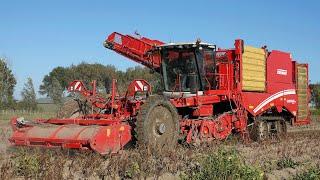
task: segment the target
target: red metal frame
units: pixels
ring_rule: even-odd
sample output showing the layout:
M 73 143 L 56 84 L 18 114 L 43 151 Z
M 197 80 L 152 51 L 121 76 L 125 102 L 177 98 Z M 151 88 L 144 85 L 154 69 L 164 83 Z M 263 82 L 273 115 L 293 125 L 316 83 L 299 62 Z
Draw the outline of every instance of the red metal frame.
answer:
M 110 49 L 134 61 L 152 69 L 158 70 L 161 64 L 161 60 L 160 55 L 152 55 L 152 56 L 147 52 L 154 48 L 155 46 L 164 44 L 163 42 L 156 40 L 152 40 L 144 37 L 140 38 L 131 36 L 129 35 L 125 35 L 115 32 L 113 32 L 113 33 L 109 35 L 104 44 L 105 47 Z
M 289 53 L 278 51 L 267 52 L 266 76 L 267 78 L 265 92 L 247 92 L 242 90 L 242 56 L 244 44 L 243 40 L 237 39 L 232 49 L 217 49 L 215 58 L 218 71 L 214 74 L 208 72 L 207 77 L 214 75 L 218 83 L 217 88 L 204 90 L 203 94 L 190 97 L 183 97 L 180 89 L 181 97 L 168 99 L 177 108 L 190 108 L 191 118 L 180 118 L 180 131 L 188 143 L 196 140 L 205 141 L 215 139 L 225 139 L 234 131 L 243 135 L 247 134 L 248 116 L 257 117 L 274 108 L 280 114 L 284 109 L 290 113 L 294 119 L 294 125 L 306 124 L 310 123 L 310 116 L 303 120 L 296 120 L 298 106 L 297 101 L 297 88 L 295 80 L 296 74 L 296 65 Z M 117 92 L 115 79 L 112 83 L 111 97 L 107 99 L 97 94 L 95 81 L 92 82 L 92 90 L 88 90 L 80 80 L 70 83 L 68 90 L 72 92 L 77 92 L 82 94 L 93 106 L 107 113 L 90 114 L 74 119 L 61 119 L 37 120 L 37 124 L 20 124 L 15 117 L 12 121 L 14 132 L 10 140 L 14 145 L 36 145 L 48 147 L 59 146 L 67 148 L 87 148 L 95 150 L 102 154 L 118 151 L 132 139 L 130 122 L 135 120 L 141 106 L 151 92 L 151 86 L 146 80 L 138 79 L 131 83 L 125 96 L 120 97 Z M 104 45 L 108 48 L 155 71 L 160 72 L 161 62 L 161 54 L 154 51 L 156 46 L 164 45 L 161 41 L 135 37 L 115 32 L 109 35 Z M 214 106 L 220 103 L 226 103 L 231 105 L 232 109 L 217 115 Z M 286 75 L 277 74 L 277 69 L 285 69 Z M 143 92 L 147 96 L 136 98 L 137 92 Z

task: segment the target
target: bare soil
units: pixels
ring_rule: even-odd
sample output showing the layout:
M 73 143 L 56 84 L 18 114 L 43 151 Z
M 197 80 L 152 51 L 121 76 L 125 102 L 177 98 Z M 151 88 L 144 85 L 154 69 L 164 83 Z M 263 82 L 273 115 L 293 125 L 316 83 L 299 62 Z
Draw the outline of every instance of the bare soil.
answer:
M 41 172 L 46 174 L 41 178 L 50 179 L 58 179 L 62 178 L 67 179 L 95 179 L 99 178 L 110 179 L 142 178 L 153 179 L 179 179 L 180 172 L 190 169 L 195 165 L 192 160 L 203 154 L 211 153 L 216 151 L 220 148 L 230 149 L 235 148 L 246 163 L 260 168 L 264 171 L 266 179 L 289 179 L 299 173 L 303 172 L 312 167 L 320 164 L 320 119 L 315 117 L 309 126 L 295 127 L 289 127 L 289 132 L 286 138 L 280 141 L 276 140 L 260 143 L 253 142 L 247 143 L 240 142 L 238 137 L 231 137 L 225 141 L 214 142 L 195 147 L 178 146 L 175 152 L 164 152 L 165 156 L 156 156 L 146 150 L 142 152 L 141 150 L 133 149 L 126 150 L 119 155 L 103 157 L 94 153 L 74 151 L 46 150 L 41 149 L 33 150 L 22 148 L 11 148 L 8 139 L 11 133 L 11 128 L 8 123 L 0 122 L 0 175 L 0 179 L 8 179 L 21 177 L 26 178 L 34 178 L 31 172 L 23 174 L 16 171 L 17 167 L 15 163 L 20 162 L 19 156 L 26 156 L 36 157 L 41 163 Z M 284 165 L 280 166 L 284 161 Z

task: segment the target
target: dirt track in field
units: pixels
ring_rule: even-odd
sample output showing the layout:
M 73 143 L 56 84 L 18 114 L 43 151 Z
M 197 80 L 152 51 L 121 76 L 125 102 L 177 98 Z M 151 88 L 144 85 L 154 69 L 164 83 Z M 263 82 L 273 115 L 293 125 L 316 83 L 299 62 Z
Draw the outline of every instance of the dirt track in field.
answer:
M 247 163 L 262 167 L 262 168 L 266 173 L 269 179 L 287 179 L 297 174 L 305 171 L 309 168 L 320 164 L 320 130 L 315 130 L 305 131 L 307 130 L 300 132 L 292 132 L 288 133 L 288 137 L 280 142 L 265 142 L 261 144 L 252 143 L 251 145 L 247 146 L 237 147 L 237 148 L 245 159 Z M 282 168 L 277 164 L 285 159 L 289 159 L 298 164 L 293 168 Z
M 260 143 L 249 143 L 247 144 L 239 143 L 235 137 L 223 142 L 208 144 L 204 146 L 188 148 L 179 146 L 176 151 L 179 155 L 172 159 L 167 159 L 164 165 L 162 161 L 156 160 L 151 161 L 155 167 L 161 164 L 165 170 L 160 172 L 159 176 L 165 179 L 174 179 L 178 178 L 179 169 L 184 169 L 190 157 L 202 154 L 206 154 L 214 151 L 221 147 L 228 149 L 233 148 L 237 149 L 247 164 L 249 164 L 260 167 L 265 172 L 267 179 L 287 179 L 298 173 L 304 172 L 311 167 L 320 164 L 320 120 L 317 118 L 313 118 L 313 122 L 307 126 L 288 128 L 289 132 L 287 138 L 281 141 L 271 141 Z M 7 123 L 0 123 L 0 152 L 2 156 L 0 160 L 9 159 L 12 155 L 12 151 L 8 151 L 9 144 L 8 139 L 11 133 L 11 126 Z M 112 166 L 113 170 L 121 172 L 118 168 L 124 166 L 125 162 L 137 157 L 141 158 L 139 154 L 136 150 L 128 150 L 122 155 L 122 159 L 118 166 Z M 95 172 L 102 171 L 107 171 L 110 167 L 106 168 L 107 164 L 115 159 L 112 158 L 108 160 L 108 163 L 101 163 L 103 159 L 98 157 L 96 160 L 102 164 L 94 165 Z M 97 173 L 89 174 L 81 174 L 81 168 L 85 169 L 84 165 L 77 165 L 78 174 L 73 177 L 80 178 L 84 178 L 88 177 L 93 178 L 98 178 Z M 295 163 L 294 167 L 279 167 L 279 163 L 285 159 L 290 159 Z M 83 161 L 81 162 L 89 162 L 93 159 L 85 159 L 88 157 L 81 157 Z M 67 165 L 69 161 L 64 161 Z M 157 171 L 152 171 L 151 174 L 155 172 Z M 65 174 L 69 174 L 66 171 Z M 68 156 L 65 158 L 69 159 Z

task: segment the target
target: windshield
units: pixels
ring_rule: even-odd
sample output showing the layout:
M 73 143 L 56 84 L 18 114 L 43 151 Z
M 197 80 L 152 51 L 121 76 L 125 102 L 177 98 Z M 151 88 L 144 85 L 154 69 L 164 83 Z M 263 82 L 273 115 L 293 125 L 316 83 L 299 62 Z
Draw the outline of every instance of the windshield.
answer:
M 162 58 L 163 56 L 162 68 L 164 80 L 165 90 L 168 91 L 172 91 L 193 92 L 199 90 L 200 84 L 199 85 L 198 73 L 195 54 L 193 49 L 189 49 L 185 50 L 163 50 Z

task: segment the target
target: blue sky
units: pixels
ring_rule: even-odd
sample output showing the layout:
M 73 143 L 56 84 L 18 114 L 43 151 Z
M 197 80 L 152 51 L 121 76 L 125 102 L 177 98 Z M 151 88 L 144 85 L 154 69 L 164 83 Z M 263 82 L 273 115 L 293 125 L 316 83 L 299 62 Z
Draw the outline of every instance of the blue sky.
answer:
M 20 92 L 27 77 L 32 77 L 37 90 L 44 76 L 57 66 L 67 66 L 85 61 L 94 63 L 111 64 L 122 70 L 137 65 L 115 53 L 103 48 L 102 43 L 107 35 L 114 31 L 130 34 L 137 30 L 142 35 L 167 42 L 182 41 L 194 41 L 198 38 L 225 48 L 233 47 L 234 39 L 239 38 L 244 39 L 246 44 L 257 46 L 267 45 L 269 50 L 276 49 L 291 52 L 294 58 L 302 62 L 310 63 L 310 78 L 312 82 L 320 82 L 320 20 L 320 1 L 300 1 L 296 0 L 286 1 L 241 1 L 237 0 L 221 1 L 167 1 L 163 0 L 155 1 L 105 1 L 72 0 L 36 1 L 32 0 L 24 1 L 10 0 L 6 1 L 0 0 L 0 55 L 8 58 L 10 66 L 13 70 L 18 82 L 15 92 L 15 97 L 20 98 Z

